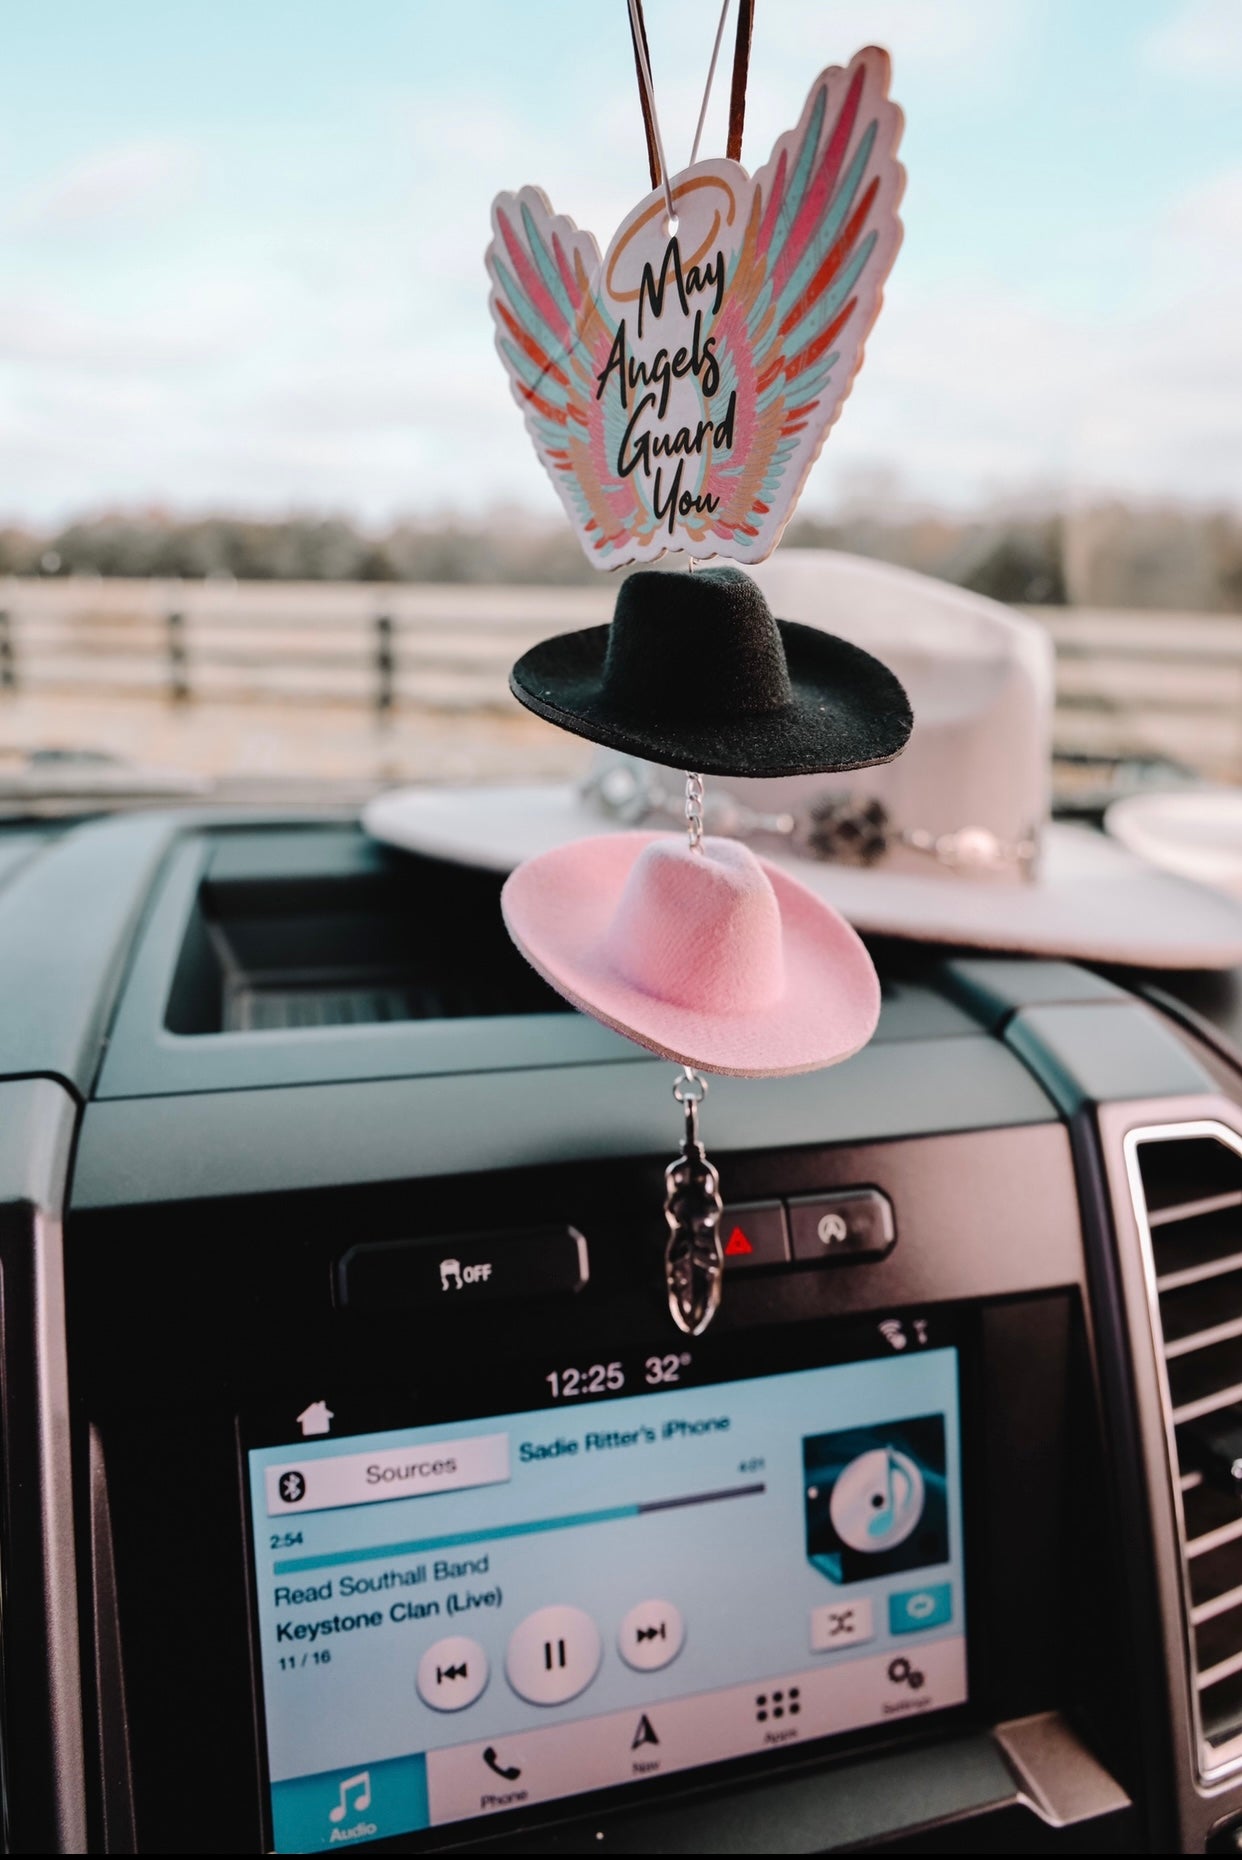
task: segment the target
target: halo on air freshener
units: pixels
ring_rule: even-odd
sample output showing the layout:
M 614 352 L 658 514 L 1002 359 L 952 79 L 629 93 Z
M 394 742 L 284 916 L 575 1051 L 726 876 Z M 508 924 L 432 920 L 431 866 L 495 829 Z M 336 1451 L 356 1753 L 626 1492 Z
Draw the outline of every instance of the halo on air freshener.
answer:
M 723 1290 L 720 1181 L 698 1131 L 708 1071 L 756 1079 L 812 1070 L 846 1060 L 872 1037 L 880 1008 L 879 980 L 862 942 L 824 901 L 732 839 L 703 839 L 704 774 L 763 776 L 847 770 L 890 760 L 904 748 L 913 721 L 902 685 L 879 660 L 822 632 L 775 620 L 756 585 L 732 564 L 760 562 L 775 546 L 855 378 L 901 238 L 900 110 L 888 99 L 889 57 L 873 46 L 816 77 L 799 120 L 752 179 L 739 162 L 754 0 L 740 0 L 727 156 L 695 161 L 729 1 L 725 0 L 689 167 L 670 175 L 656 108 L 640 0 L 627 0 L 652 183 L 601 255 L 598 243 L 531 186 L 496 197 L 487 260 L 497 347 L 533 444 L 594 567 L 650 564 L 669 552 L 727 561 L 694 579 L 651 570 L 623 582 L 612 625 L 544 641 L 521 657 L 509 681 L 520 702 L 560 728 L 686 771 L 686 840 L 665 834 L 610 835 L 565 845 L 516 867 L 501 896 L 506 927 L 523 956 L 570 1003 L 682 1067 L 673 1090 L 685 1116 L 682 1149 L 665 1172 L 665 1277 L 670 1313 L 680 1330 L 699 1335 L 714 1318 Z

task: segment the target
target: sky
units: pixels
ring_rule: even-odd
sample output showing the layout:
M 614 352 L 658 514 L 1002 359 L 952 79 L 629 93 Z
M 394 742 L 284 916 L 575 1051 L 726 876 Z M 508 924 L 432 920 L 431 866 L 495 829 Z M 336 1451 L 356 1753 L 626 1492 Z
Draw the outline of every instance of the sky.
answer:
M 493 349 L 482 258 L 493 194 L 533 182 L 602 244 L 649 186 L 623 0 L 214 0 L 210 7 L 169 7 L 164 0 L 46 0 L 8 10 L 0 59 L 0 517 L 49 522 L 100 507 L 343 512 L 373 523 L 452 512 L 472 520 L 505 503 L 558 512 Z M 753 171 L 798 115 L 816 72 L 870 42 L 888 46 L 905 119 L 905 237 L 862 373 L 806 487 L 804 513 L 924 502 L 952 508 L 1111 496 L 1242 506 L 1242 0 L 757 0 L 743 164 Z M 717 0 L 645 0 L 658 108 L 673 169 L 686 163 L 718 14 Z M 727 68 L 719 77 L 702 154 L 723 153 Z

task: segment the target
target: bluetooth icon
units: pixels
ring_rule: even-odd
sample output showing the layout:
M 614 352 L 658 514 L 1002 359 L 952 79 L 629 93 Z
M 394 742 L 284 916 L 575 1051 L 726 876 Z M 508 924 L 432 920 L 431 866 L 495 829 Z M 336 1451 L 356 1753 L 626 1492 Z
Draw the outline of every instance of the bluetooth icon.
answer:
M 304 1497 L 306 1490 L 305 1476 L 294 1468 L 282 1474 L 279 1481 L 280 1498 L 286 1503 L 296 1503 Z

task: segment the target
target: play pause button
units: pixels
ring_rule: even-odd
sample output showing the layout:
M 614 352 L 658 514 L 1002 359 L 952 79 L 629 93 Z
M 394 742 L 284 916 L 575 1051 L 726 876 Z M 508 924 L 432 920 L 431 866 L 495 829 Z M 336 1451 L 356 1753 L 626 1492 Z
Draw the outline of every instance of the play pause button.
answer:
M 472 1704 L 484 1691 L 488 1678 L 488 1659 L 479 1643 L 467 1637 L 450 1636 L 433 1643 L 424 1653 L 419 1663 L 416 1681 L 418 1693 L 426 1704 L 436 1711 L 453 1712 Z
M 625 1662 L 635 1670 L 652 1671 L 667 1666 L 680 1653 L 685 1637 L 684 1621 L 680 1612 L 670 1601 L 652 1600 L 640 1603 L 628 1612 L 621 1624 L 618 1635 L 618 1649 Z
M 522 1621 L 511 1636 L 506 1653 L 505 1670 L 512 1689 L 529 1703 L 547 1706 L 559 1704 L 577 1696 L 590 1684 L 599 1668 L 602 1651 L 600 1634 L 592 1618 L 583 1611 L 567 1604 L 543 1607 Z

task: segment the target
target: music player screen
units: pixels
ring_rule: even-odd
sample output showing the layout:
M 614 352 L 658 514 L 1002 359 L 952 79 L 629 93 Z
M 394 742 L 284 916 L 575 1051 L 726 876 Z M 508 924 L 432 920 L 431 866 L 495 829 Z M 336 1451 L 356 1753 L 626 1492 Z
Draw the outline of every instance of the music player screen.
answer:
M 867 1726 L 919 1718 L 967 1699 L 956 1349 L 888 1324 L 883 1356 L 691 1386 L 688 1352 L 554 1369 L 541 1376 L 544 1406 L 457 1421 L 340 1435 L 330 1400 L 311 1401 L 297 1416 L 302 1437 L 248 1452 L 257 1629 L 264 1697 L 273 1852 L 315 1852 L 518 1811 L 562 1797 L 641 1783 L 726 1759 L 761 1756 Z

